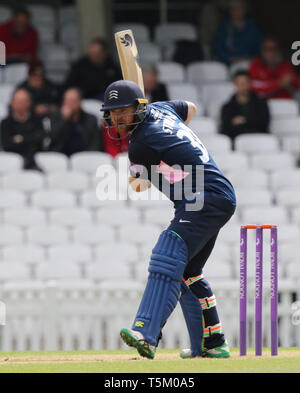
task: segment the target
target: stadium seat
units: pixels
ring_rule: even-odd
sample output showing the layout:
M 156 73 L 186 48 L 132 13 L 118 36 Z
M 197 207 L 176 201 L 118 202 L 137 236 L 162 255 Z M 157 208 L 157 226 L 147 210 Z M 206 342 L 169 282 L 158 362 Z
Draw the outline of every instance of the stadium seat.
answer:
M 187 66 L 187 78 L 188 82 L 198 85 L 221 82 L 227 81 L 229 76 L 227 67 L 222 63 L 214 61 L 205 61 L 203 62 L 198 62 L 192 63 Z
M 300 135 L 300 116 L 290 116 L 286 118 L 278 118 L 272 119 L 270 128 L 272 133 L 280 137 Z
M 110 208 L 114 209 L 123 208 L 127 205 L 127 198 L 126 194 L 121 194 L 113 190 L 113 192 L 109 192 L 105 195 L 108 199 L 104 199 L 103 193 L 98 197 L 96 189 L 91 191 L 87 191 L 82 193 L 79 198 L 79 206 L 91 209 L 106 208 Z
M 297 157 L 295 158 L 299 158 L 300 156 L 300 135 L 298 136 L 287 136 L 282 138 L 282 145 L 283 151 L 290 153 L 291 153 Z
M 112 165 L 112 157 L 108 153 L 92 151 L 90 152 L 82 152 L 73 154 L 70 159 L 71 167 L 74 170 L 81 171 L 90 174 L 96 175 L 97 170 L 100 165 Z
M 8 105 L 3 103 L 0 103 L 0 122 L 5 118 L 7 117 L 8 113 Z M 1 80 L 0 82 L 1 84 Z
M 101 111 L 100 113 L 100 110 L 102 106 L 102 102 L 98 100 L 90 99 L 83 99 L 82 102 L 82 109 L 86 112 L 93 115 L 97 118 L 99 126 L 101 125 L 103 121 L 103 116 Z
M 115 233 L 114 229 L 106 224 L 82 224 L 75 227 L 72 232 L 73 240 L 76 244 L 78 242 L 83 244 L 87 244 L 92 246 L 96 246 L 99 244 L 107 243 L 108 242 L 115 241 Z
M 283 168 L 278 170 L 271 173 L 271 184 L 272 188 L 274 191 L 278 191 L 282 189 L 283 188 L 291 188 L 300 189 L 300 170 L 299 168 L 291 169 L 283 169 Z
M 81 224 L 92 224 L 92 215 L 90 210 L 76 206 L 72 208 L 71 207 L 67 207 L 51 210 L 49 217 L 49 222 L 52 224 L 57 224 L 65 226 L 70 227 Z
M 183 83 L 185 79 L 185 71 L 184 66 L 180 64 L 175 62 L 162 62 L 157 64 L 157 66 L 159 74 L 159 80 L 164 83 Z
M 135 23 L 128 22 L 124 23 L 120 23 L 114 26 L 114 32 L 117 32 L 129 29 L 131 29 L 134 35 L 136 43 L 145 42 L 149 42 L 150 40 L 150 33 L 149 28 L 147 25 L 140 23 Z
M 144 220 L 146 224 L 151 224 L 158 225 L 166 227 L 170 224 L 170 222 L 174 217 L 174 211 L 175 210 L 170 207 L 168 210 L 167 208 L 161 209 L 145 209 L 143 213 L 144 215 Z
M 112 204 L 110 208 L 102 209 L 97 210 L 96 217 L 96 219 L 99 224 L 103 224 L 120 225 L 124 223 L 136 223 L 140 222 L 140 213 L 138 209 L 131 208 L 125 207 L 122 209 L 118 208 L 114 208 Z
M 218 153 L 227 153 L 231 151 L 231 140 L 228 136 L 220 134 L 215 134 L 217 135 L 206 136 L 204 135 L 201 139 L 201 140 L 207 149 L 211 154 Z
M 265 153 L 274 153 L 279 152 L 280 146 L 278 138 L 273 135 L 261 133 L 257 133 L 253 134 L 248 134 L 238 135 L 235 140 L 235 147 L 236 151 L 254 154 Z
M 4 82 L 7 84 L 12 84 L 15 86 L 24 81 L 27 79 L 28 71 L 28 65 L 25 63 L 21 63 L 17 64 L 12 64 L 6 65 L 5 69 L 4 70 Z
M 19 281 L 17 282 L 24 281 L 28 281 L 31 277 L 31 273 L 29 267 L 25 264 L 23 264 L 18 261 L 2 261 L 1 264 L 1 270 L 0 281 L 2 284 L 11 281 Z
M 45 186 L 45 181 L 44 176 L 40 173 L 36 171 L 32 170 L 24 170 L 21 171 L 5 175 L 2 180 L 3 188 L 7 190 L 16 190 L 26 192 L 30 192 L 42 190 Z
M 223 260 L 223 263 L 219 263 L 217 264 L 212 261 L 208 261 L 205 265 L 203 269 L 204 278 L 208 280 L 208 281 L 216 279 L 220 279 L 224 280 L 224 279 L 228 280 L 233 278 L 233 273 L 230 264 L 226 263 Z
M 113 263 L 116 259 L 120 263 L 135 263 L 138 259 L 138 254 L 136 246 L 127 242 L 109 242 L 111 243 L 104 244 L 96 247 L 95 252 L 95 257 L 98 262 L 102 264 L 108 264 Z
M 65 243 L 67 244 L 52 245 L 48 250 L 48 258 L 51 260 L 70 260 L 76 263 L 88 263 L 92 261 L 92 255 L 91 248 L 86 245 L 78 243 Z
M 256 170 L 251 169 L 249 170 L 241 171 L 238 169 L 236 169 L 231 172 L 227 172 L 227 177 L 233 185 L 234 187 L 239 188 L 252 188 L 253 190 L 260 189 L 268 189 L 269 187 L 268 179 L 269 179 L 267 172 L 258 169 Z
M 46 24 L 38 23 L 39 24 L 35 24 L 35 28 L 37 29 L 39 36 L 41 47 L 44 45 L 54 44 L 55 42 L 55 35 L 56 33 L 55 26 L 50 24 Z
M 125 242 L 128 241 L 134 243 L 140 244 L 147 243 L 153 243 L 153 247 L 154 246 L 161 232 L 160 228 L 157 225 L 145 224 L 142 226 L 139 224 L 130 223 L 121 225 L 119 230 L 120 234 L 120 240 Z
M 192 40 L 197 40 L 197 33 L 195 28 L 192 24 L 186 23 L 178 23 L 174 22 L 172 23 L 163 23 L 156 26 L 154 30 L 154 38 L 157 43 L 163 46 L 181 39 Z
M 215 136 L 213 135 L 217 133 L 217 127 L 216 123 L 213 119 L 206 117 L 198 117 L 200 118 L 195 118 L 190 122 L 189 126 L 197 136 L 201 139 L 206 137 Z
M 1 105 L 7 106 L 10 102 L 14 91 L 15 89 L 15 85 L 12 83 L 3 83 L 5 82 L 1 83 L 0 95 Z M 4 77 L 4 70 L 3 72 L 3 79 Z
M 23 192 L 7 190 L 7 191 L 4 190 L 0 192 L 0 209 L 15 208 L 21 207 L 26 205 L 26 196 Z
M 58 8 L 58 19 L 59 25 L 62 25 L 72 23 L 77 23 L 77 11 L 76 6 L 72 5 L 70 6 L 62 6 Z
M 150 42 L 143 42 L 139 43 L 139 49 L 138 47 L 140 61 L 142 65 L 145 64 L 151 63 L 155 64 L 162 61 L 162 56 L 161 49 L 157 44 Z
M 284 168 L 294 168 L 296 163 L 294 157 L 290 154 L 281 152 L 283 153 L 277 153 L 255 154 L 251 155 L 250 160 L 252 170 L 253 169 L 257 169 L 269 171 L 273 171 L 278 170 Z
M 300 277 L 300 271 L 299 256 L 298 256 L 290 263 L 289 263 L 286 269 L 287 273 L 287 277 L 291 279 L 299 279 Z
M 36 270 L 36 278 L 39 280 L 49 281 L 56 280 L 78 280 L 82 279 L 82 275 L 80 266 L 71 260 L 67 260 L 64 258 L 60 260 L 56 258 L 54 260 L 50 260 L 44 261 L 37 265 Z
M 19 154 L 7 152 L 0 152 L 0 173 L 1 175 L 21 171 L 23 167 L 23 158 Z
M 49 246 L 68 243 L 69 239 L 69 233 L 67 229 L 60 225 L 46 224 L 48 225 L 35 225 L 28 228 L 27 233 L 28 239 L 28 243 L 43 246 Z
M 211 116 L 212 104 L 218 104 L 218 108 L 221 108 L 222 105 L 228 101 L 235 92 L 235 88 L 232 82 L 220 82 L 222 83 L 217 83 L 200 86 L 201 98 L 210 116 Z
M 47 183 L 48 189 L 66 190 L 72 192 L 82 192 L 89 188 L 89 181 L 88 177 L 85 173 L 74 171 L 66 171 L 64 172 L 60 172 L 52 173 L 48 174 L 46 181 Z
M 242 222 L 246 225 L 255 224 L 259 225 L 268 224 L 289 224 L 289 218 L 287 210 L 282 206 L 271 206 L 267 208 L 265 207 L 246 207 L 241 211 L 242 218 Z
M 52 7 L 45 5 L 36 5 L 30 4 L 28 7 L 31 16 L 31 20 L 34 25 L 37 24 L 51 25 L 54 26 L 56 21 L 56 17 L 54 9 Z
M 43 210 L 36 208 L 31 208 L 27 206 L 21 207 L 17 207 L 13 206 L 15 207 L 6 208 L 3 213 L 4 223 L 9 224 L 16 225 L 22 227 L 27 227 L 31 225 L 39 225 L 46 224 L 46 214 Z
M 76 207 L 76 202 L 75 195 L 70 192 L 58 190 L 47 190 L 45 191 L 39 191 L 32 194 L 31 201 L 33 206 L 42 208 L 46 209 L 65 208 Z
M 292 99 L 271 99 L 267 101 L 269 106 L 271 117 L 273 118 L 294 116 L 298 116 L 299 114 L 299 108 L 298 103 L 296 100 Z
M 192 102 L 196 104 L 197 108 L 200 112 L 200 116 L 203 111 L 203 109 L 200 102 L 199 104 L 199 100 L 198 93 L 196 86 L 190 83 L 168 83 L 167 86 L 168 93 L 170 98 L 170 100 L 187 100 Z
M 4 261 L 18 261 L 21 263 L 35 264 L 38 263 L 45 258 L 45 252 L 43 247 L 35 245 L 30 244 L 26 244 L 20 245 L 15 244 L 8 246 L 4 247 L 2 253 Z
M 299 261 L 300 250 L 300 246 L 298 242 L 293 242 L 289 243 L 286 243 L 281 245 L 278 249 L 279 259 L 280 263 L 284 264 L 285 266 L 294 260 L 294 262 L 297 258 Z
M 124 280 L 133 278 L 132 277 L 131 269 L 129 265 L 123 262 L 119 263 L 119 261 L 115 260 L 109 263 L 105 263 L 107 262 L 103 260 L 101 264 L 100 261 L 91 264 L 86 267 L 86 277 L 91 280 L 96 281 L 102 281 L 110 279 L 112 280 L 119 279 Z
M 237 204 L 242 208 L 246 207 L 259 206 L 257 207 L 264 206 L 268 210 L 270 206 L 271 208 L 272 200 L 272 194 L 267 190 L 256 189 L 250 188 L 238 188 L 234 191 L 236 192 Z
M 300 225 L 300 207 L 298 207 L 292 210 L 292 216 L 291 214 L 292 220 L 292 222 L 296 224 Z
M 52 172 L 57 172 L 66 171 L 68 168 L 68 160 L 67 156 L 61 153 L 57 152 L 41 152 L 35 154 L 35 159 L 37 163 L 37 164 L 43 171 L 47 173 Z
M 214 159 L 220 170 L 224 172 L 225 171 L 233 171 L 238 169 L 241 170 L 246 170 L 249 168 L 249 164 L 247 155 L 243 153 L 237 152 L 231 152 L 227 153 L 219 153 L 215 154 Z
M 278 190 L 276 194 L 276 200 L 279 205 L 287 207 L 300 207 L 300 189 L 290 188 L 285 188 L 287 189 Z
M 283 244 L 286 243 L 288 244 L 292 242 L 294 243 L 299 242 L 300 234 L 300 229 L 298 225 L 289 223 L 287 224 L 282 224 L 278 226 L 278 240 L 279 244 Z
M 251 61 L 245 60 L 241 61 L 239 61 L 232 63 L 229 67 L 229 73 L 232 78 L 233 78 L 236 73 L 236 72 L 241 71 L 248 71 L 249 67 L 251 63 Z
M 14 225 L 5 224 L 0 226 L 0 246 L 4 246 L 17 245 L 22 244 L 24 240 L 23 232 L 20 228 L 15 225 Z
M 0 23 L 6 22 L 11 17 L 12 13 L 11 9 L 9 7 L 1 6 L 0 9 Z

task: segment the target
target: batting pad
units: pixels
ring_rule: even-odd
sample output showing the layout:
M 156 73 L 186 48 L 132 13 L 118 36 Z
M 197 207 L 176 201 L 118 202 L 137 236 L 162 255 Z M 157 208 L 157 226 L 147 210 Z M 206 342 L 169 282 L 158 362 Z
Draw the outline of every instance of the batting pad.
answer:
M 200 303 L 198 299 L 191 291 L 183 281 L 181 287 L 181 292 L 180 303 L 186 323 L 189 334 L 191 346 L 192 354 L 193 357 L 202 355 L 203 339 L 203 317 L 202 308 Z
M 184 270 L 188 260 L 188 251 L 186 243 L 174 233 L 166 229 L 160 236 L 158 241 L 152 252 L 149 268 L 149 273 L 147 285 L 134 323 L 132 329 L 141 332 L 148 343 L 156 346 L 161 329 L 174 309 L 178 301 L 181 283 Z

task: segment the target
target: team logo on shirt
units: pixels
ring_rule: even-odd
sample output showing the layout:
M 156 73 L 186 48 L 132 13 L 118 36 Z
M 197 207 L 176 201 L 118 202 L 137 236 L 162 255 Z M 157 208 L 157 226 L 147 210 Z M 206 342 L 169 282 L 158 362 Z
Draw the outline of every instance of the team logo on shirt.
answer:
M 116 90 L 111 90 L 109 93 L 109 98 L 108 96 L 109 100 L 115 99 L 118 99 L 118 91 Z

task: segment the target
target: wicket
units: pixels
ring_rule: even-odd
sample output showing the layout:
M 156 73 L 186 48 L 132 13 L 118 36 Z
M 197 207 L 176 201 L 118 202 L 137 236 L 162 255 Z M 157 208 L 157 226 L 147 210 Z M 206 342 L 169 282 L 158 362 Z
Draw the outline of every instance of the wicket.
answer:
M 240 240 L 240 356 L 245 356 L 247 353 L 247 230 L 256 229 L 256 263 L 255 286 L 255 350 L 256 356 L 262 356 L 262 312 L 263 290 L 263 229 L 270 229 L 270 249 L 271 253 L 270 282 L 270 302 L 271 336 L 271 356 L 278 356 L 278 268 L 277 245 L 277 225 L 246 225 L 241 227 Z

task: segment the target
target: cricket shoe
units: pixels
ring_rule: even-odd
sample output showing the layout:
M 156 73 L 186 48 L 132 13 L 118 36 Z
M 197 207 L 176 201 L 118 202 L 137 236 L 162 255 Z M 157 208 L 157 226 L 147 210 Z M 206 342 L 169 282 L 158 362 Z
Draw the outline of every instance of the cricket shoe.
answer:
M 204 348 L 202 355 L 202 357 L 213 358 L 229 358 L 230 356 L 230 350 L 228 345 L 226 341 L 224 344 L 218 347 L 210 349 L 206 349 Z M 191 349 L 183 349 L 180 354 L 181 359 L 189 359 L 193 358 Z
M 132 330 L 133 329 L 123 329 L 120 331 L 120 335 L 122 339 L 128 346 L 135 347 L 140 355 L 143 357 L 149 358 L 150 359 L 154 359 L 156 348 L 156 347 L 148 343 L 140 332 Z

